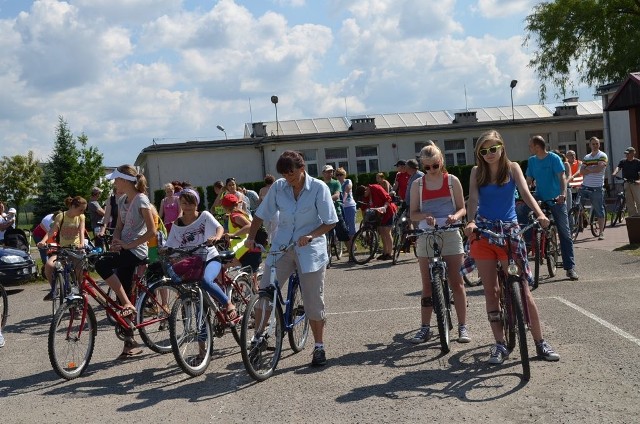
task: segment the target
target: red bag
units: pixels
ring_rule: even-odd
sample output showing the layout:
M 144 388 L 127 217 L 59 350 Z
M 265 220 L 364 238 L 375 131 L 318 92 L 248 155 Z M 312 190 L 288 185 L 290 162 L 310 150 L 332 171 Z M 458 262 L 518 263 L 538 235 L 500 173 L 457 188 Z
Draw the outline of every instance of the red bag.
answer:
M 175 273 L 184 281 L 198 281 L 203 278 L 205 266 L 204 267 L 205 262 L 201 256 L 189 256 L 179 261 L 174 263 L 173 263 L 172 267 Z

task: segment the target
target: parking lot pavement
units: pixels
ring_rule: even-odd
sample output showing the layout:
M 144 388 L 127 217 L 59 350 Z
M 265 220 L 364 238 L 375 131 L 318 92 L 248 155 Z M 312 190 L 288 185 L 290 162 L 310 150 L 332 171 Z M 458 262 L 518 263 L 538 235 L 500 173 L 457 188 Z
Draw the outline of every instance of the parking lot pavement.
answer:
M 625 246 L 629 244 L 629 238 L 625 221 L 621 224 L 619 224 L 614 227 L 606 227 L 604 233 L 605 237 L 604 240 L 600 240 L 592 235 L 590 229 L 586 228 L 583 233 L 579 234 L 578 237 L 574 243 L 574 246 L 578 248 L 603 250 L 612 251 Z

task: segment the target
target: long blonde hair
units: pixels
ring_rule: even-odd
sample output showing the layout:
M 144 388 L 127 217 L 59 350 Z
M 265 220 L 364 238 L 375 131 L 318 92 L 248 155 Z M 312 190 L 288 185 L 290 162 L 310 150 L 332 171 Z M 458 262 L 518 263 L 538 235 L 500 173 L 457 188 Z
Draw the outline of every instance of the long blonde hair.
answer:
M 503 147 L 500 150 L 500 158 L 498 164 L 498 172 L 495 181 L 498 185 L 505 185 L 509 180 L 509 169 L 511 161 L 507 157 L 504 141 L 500 133 L 495 130 L 490 130 L 481 134 L 476 143 L 475 149 L 475 153 L 477 160 L 477 164 L 478 168 L 476 174 L 476 180 L 478 187 L 480 187 L 491 183 L 492 181 L 490 169 L 488 164 L 480 153 L 483 144 L 488 140 L 492 140 Z

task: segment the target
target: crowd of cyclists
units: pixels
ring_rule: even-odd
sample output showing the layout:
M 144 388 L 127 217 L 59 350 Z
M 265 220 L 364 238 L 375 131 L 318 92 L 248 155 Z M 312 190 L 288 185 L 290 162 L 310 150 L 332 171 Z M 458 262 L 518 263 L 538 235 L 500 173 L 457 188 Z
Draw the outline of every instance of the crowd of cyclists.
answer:
M 357 227 L 357 211 L 374 210 L 379 216 L 377 230 L 383 243 L 377 261 L 392 260 L 391 228 L 397 215 L 406 214 L 413 228 L 426 229 L 465 222 L 463 234 L 456 227 L 442 236 L 441 254 L 447 265 L 448 280 L 453 296 L 458 325 L 458 343 L 471 343 L 463 274 L 476 268 L 483 284 L 487 317 L 495 342 L 489 353 L 488 363 L 501 364 L 508 356 L 499 308 L 498 262 L 505 270 L 508 265 L 503 239 L 477 236 L 475 229 L 487 229 L 499 234 L 515 234 L 530 214 L 543 228 L 550 224 L 537 201 L 548 202 L 559 232 L 562 260 L 568 279 L 577 280 L 568 213 L 574 189 L 580 190 L 583 198 L 589 198 L 598 218 L 604 217 L 604 172 L 608 158 L 599 148 L 599 139 L 590 139 L 591 152 L 580 162 L 574 152 L 568 151 L 565 158 L 546 150 L 546 141 L 540 136 L 533 136 L 528 144 L 532 153 L 525 175 L 517 163 L 509 160 L 505 141 L 496 130 L 481 134 L 475 146 L 476 165 L 471 172 L 467 202 L 460 179 L 446 171 L 444 155 L 431 140 L 421 150 L 418 159 L 398 160 L 394 184 L 389 183 L 381 172 L 373 184 L 354 186 L 345 169 L 325 165 L 320 180 L 308 174 L 303 155 L 294 151 L 283 152 L 275 166 L 282 179 L 267 175 L 260 193 L 238 187 L 235 178 L 214 182 L 215 197 L 211 211 L 199 211 L 200 195 L 186 182 L 173 181 L 164 185 L 165 195 L 157 211 L 148 197 L 146 179 L 131 165 L 122 165 L 106 177 L 113 182 L 113 188 L 103 210 L 98 201 L 101 191 L 94 188 L 89 202 L 79 196 L 66 200 L 67 210 L 49 216 L 38 246 L 44 250 L 53 240 L 60 245 L 82 247 L 88 237 L 84 213 L 88 209 L 96 244 L 118 254 L 101 257 L 95 265 L 96 271 L 116 295 L 122 307 L 121 317 L 134 321 L 136 310 L 129 297 L 134 272 L 138 266 L 157 259 L 157 250 L 207 245 L 206 265 L 202 285 L 225 309 L 224 313 L 231 321 L 238 315 L 235 306 L 216 282 L 222 266 L 216 244 L 222 240 L 234 254 L 234 265 L 250 266 L 254 272 L 253 290 L 261 294 L 269 285 L 269 275 L 256 279 L 265 248 L 269 243 L 274 249 L 295 242 L 295 247 L 282 254 L 276 265 L 278 281 L 285 281 L 296 269 L 300 279 L 305 312 L 309 318 L 314 344 L 311 365 L 320 367 L 327 363 L 324 334 L 326 315 L 324 296 L 326 269 L 328 261 L 325 235 L 343 222 L 349 235 L 345 242 L 348 251 Z M 429 264 L 434 252 L 424 236 L 414 241 L 421 281 L 419 328 L 409 342 L 416 344 L 427 342 L 434 335 L 430 323 L 433 310 Z M 559 356 L 543 336 L 539 313 L 529 287 L 525 285 L 524 295 L 537 354 L 546 361 L 559 361 Z M 629 147 L 627 161 L 618 165 L 629 185 L 629 198 L 634 199 L 633 214 L 637 214 L 640 161 L 633 158 L 635 150 Z M 525 239 L 518 236 L 516 248 L 521 272 L 527 281 L 532 281 Z M 121 360 L 140 354 L 142 350 L 130 329 L 126 329 Z M 51 282 L 51 290 L 43 300 L 51 300 L 55 290 L 52 278 L 55 255 L 44 257 L 46 278 Z M 600 225 L 599 238 L 604 238 L 604 227 Z M 518 197 L 524 206 L 516 207 Z

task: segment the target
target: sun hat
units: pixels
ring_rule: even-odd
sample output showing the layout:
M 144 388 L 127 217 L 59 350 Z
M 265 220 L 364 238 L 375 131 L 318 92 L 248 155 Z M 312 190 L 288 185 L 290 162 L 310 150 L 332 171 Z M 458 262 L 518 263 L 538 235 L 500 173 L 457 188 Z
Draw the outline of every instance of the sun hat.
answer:
M 333 166 L 328 164 L 323 167 L 323 171 L 322 172 L 330 171 L 334 171 L 334 168 L 332 167 Z
M 624 152 L 624 153 L 628 153 L 635 152 L 635 148 L 633 147 L 628 147 Z

